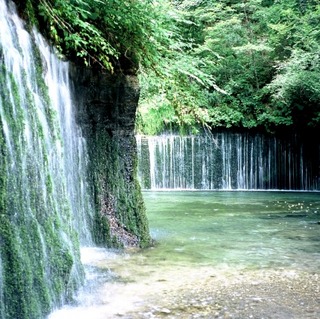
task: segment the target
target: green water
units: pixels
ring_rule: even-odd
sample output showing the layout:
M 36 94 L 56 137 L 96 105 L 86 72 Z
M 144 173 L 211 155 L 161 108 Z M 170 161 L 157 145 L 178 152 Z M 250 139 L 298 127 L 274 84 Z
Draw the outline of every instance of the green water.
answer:
M 87 283 L 80 292 L 74 305 L 66 306 L 53 313 L 49 318 L 54 319 L 76 318 L 81 319 L 112 319 L 121 317 L 125 319 L 158 318 L 176 319 L 211 318 L 297 319 L 306 318 L 313 319 L 320 318 L 319 298 L 320 240 L 320 193 L 252 192 L 184 192 L 180 191 L 160 192 L 143 192 L 152 236 L 156 244 L 148 249 L 136 250 L 112 251 L 95 247 L 83 248 L 81 253 L 87 274 Z
M 156 247 L 144 253 L 153 264 L 210 265 L 217 267 L 231 267 L 256 269 L 281 267 L 315 271 L 320 269 L 320 193 L 294 192 L 185 192 L 181 191 L 161 192 L 143 192 L 152 236 L 156 242 Z

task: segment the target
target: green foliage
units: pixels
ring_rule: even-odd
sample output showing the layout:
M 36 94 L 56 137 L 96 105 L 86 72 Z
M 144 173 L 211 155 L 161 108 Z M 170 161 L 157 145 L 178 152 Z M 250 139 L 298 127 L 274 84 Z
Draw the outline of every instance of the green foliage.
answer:
M 36 17 L 38 28 L 49 38 L 59 51 L 69 59 L 91 66 L 98 66 L 111 72 L 115 71 L 136 72 L 140 66 L 151 67 L 155 65 L 161 54 L 161 48 L 166 42 L 166 36 L 157 30 L 158 12 L 157 7 L 147 0 L 132 0 L 128 1 L 116 0 L 42 0 L 38 1 L 32 0 L 19 1 L 20 10 L 25 15 L 29 15 L 29 19 Z
M 149 75 L 147 79 L 140 81 L 144 84 L 139 117 L 145 120 L 138 122 L 138 129 L 145 133 L 158 132 L 167 128 L 167 124 L 196 126 L 200 124 L 212 127 L 263 127 L 269 131 L 281 126 L 294 126 L 301 129 L 308 126 L 319 126 L 319 75 L 320 5 L 315 1 L 300 1 L 296 0 L 282 1 L 251 0 L 245 1 L 204 1 L 187 0 L 174 2 L 176 14 L 181 19 L 175 24 L 178 34 L 173 40 L 179 39 L 181 51 L 171 50 L 170 64 L 160 85 L 158 75 Z M 149 87 L 154 81 L 158 90 Z M 165 117 L 161 117 L 165 109 Z M 189 76 L 183 77 L 188 72 Z
M 320 98 L 320 84 L 319 80 L 320 76 L 320 61 L 319 48 L 311 52 L 302 51 L 298 49 L 294 50 L 288 60 L 279 64 L 277 74 L 268 86 L 272 95 L 273 103 L 279 106 L 282 111 L 287 113 L 292 117 L 295 124 L 302 126 L 317 126 L 320 122 L 320 108 L 319 104 Z
M 139 111 L 137 115 L 136 124 L 139 129 L 143 128 L 143 133 L 147 135 L 156 135 L 160 133 L 165 127 L 169 129 L 173 127 L 170 126 L 177 121 L 177 117 L 174 109 L 172 105 L 165 97 L 161 98 L 161 95 L 156 95 L 154 99 L 146 99 L 140 104 Z
M 165 0 L 86 0 L 25 0 L 19 2 L 19 10 L 41 29 L 62 54 L 73 60 L 93 67 L 98 66 L 113 72 L 140 74 L 141 94 L 137 126 L 138 133 L 156 134 L 168 128 L 192 128 L 196 130 L 202 126 L 264 127 L 270 131 L 279 126 L 291 126 L 302 127 L 319 125 L 319 88 L 316 80 L 319 74 L 318 66 L 308 67 L 309 61 L 318 61 L 320 37 L 320 3 L 314 0 L 291 0 L 285 1 L 263 0 L 232 1 L 226 0 L 177 0 L 173 1 Z
M 207 112 L 206 107 L 208 103 L 208 97 L 207 90 L 214 89 L 221 91 L 216 85 L 214 79 L 209 71 L 214 66 L 214 61 L 204 56 L 202 57 L 199 49 L 199 45 L 195 43 L 192 34 L 197 32 L 197 25 L 189 16 L 186 12 L 180 11 L 170 3 L 166 1 L 158 1 L 158 5 L 162 14 L 158 16 L 161 33 L 167 37 L 168 44 L 163 48 L 161 59 L 158 61 L 157 68 L 148 69 L 144 68 L 140 69 L 140 81 L 142 89 L 137 127 L 138 132 L 150 134 L 160 133 L 163 129 L 171 127 L 179 128 L 190 127 L 194 129 L 204 124 L 207 118 Z

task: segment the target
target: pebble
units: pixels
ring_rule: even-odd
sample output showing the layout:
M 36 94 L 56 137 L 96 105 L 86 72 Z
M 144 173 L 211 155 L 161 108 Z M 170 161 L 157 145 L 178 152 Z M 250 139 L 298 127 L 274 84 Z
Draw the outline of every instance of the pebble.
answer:
M 125 319 L 151 318 L 162 319 L 160 318 L 175 319 L 194 319 L 198 318 L 205 319 L 258 318 L 265 318 L 316 319 L 320 318 L 319 289 L 319 275 L 314 273 L 310 274 L 297 271 L 291 272 L 287 269 L 274 271 L 270 270 L 256 271 L 244 271 L 239 281 L 239 273 L 223 278 L 218 276 L 209 280 L 206 277 L 206 282 L 189 282 L 187 288 L 172 289 L 168 295 L 161 295 L 161 291 L 153 300 L 151 295 L 148 305 L 154 304 L 152 315 L 142 316 L 124 316 Z M 256 285 L 257 281 L 260 285 Z M 191 289 L 192 285 L 196 285 Z

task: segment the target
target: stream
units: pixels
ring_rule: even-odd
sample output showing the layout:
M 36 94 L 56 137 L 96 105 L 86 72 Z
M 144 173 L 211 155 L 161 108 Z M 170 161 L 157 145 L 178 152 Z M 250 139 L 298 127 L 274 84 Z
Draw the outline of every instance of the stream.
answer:
M 131 249 L 124 251 L 106 250 L 101 248 L 87 247 L 82 248 L 82 261 L 85 265 L 87 276 L 86 284 L 79 292 L 73 304 L 65 306 L 49 315 L 49 319 L 86 318 L 95 319 L 118 318 L 244 318 L 315 319 L 320 317 L 320 195 L 315 192 L 226 192 L 144 191 L 144 195 L 152 238 L 156 241 L 151 248 L 140 250 Z

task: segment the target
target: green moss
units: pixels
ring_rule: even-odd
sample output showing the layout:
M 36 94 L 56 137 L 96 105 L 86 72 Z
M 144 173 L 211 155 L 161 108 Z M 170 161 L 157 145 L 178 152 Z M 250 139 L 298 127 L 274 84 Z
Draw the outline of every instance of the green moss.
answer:
M 54 305 L 60 304 L 62 300 L 68 300 L 75 287 L 72 286 L 71 274 L 74 260 L 67 248 L 62 246 L 61 241 L 57 234 L 52 232 L 52 223 L 46 225 L 46 231 L 44 240 L 47 244 L 47 251 L 43 250 L 38 226 L 35 220 L 22 227 L 18 228 L 11 223 L 8 216 L 0 215 L 1 253 L 3 262 L 4 282 L 4 303 L 6 306 L 6 318 L 10 319 L 17 318 L 32 318 L 36 319 L 44 317 Z M 50 284 L 50 279 L 45 277 L 52 278 Z
M 28 31 L 32 31 L 32 29 L 34 26 L 38 27 L 38 20 L 37 20 L 34 8 L 35 8 L 38 1 L 32 0 L 21 0 L 17 1 L 13 1 L 16 3 L 20 16 L 25 20 L 27 24 L 26 25 Z
M 42 316 L 40 307 L 32 292 L 32 270 L 28 259 L 27 261 L 21 253 L 22 251 L 19 244 L 17 229 L 11 223 L 7 215 L 0 215 L 0 229 L 2 265 L 4 276 L 4 286 L 3 297 L 4 301 L 6 318 L 10 319 L 17 318 L 38 318 Z
M 24 128 L 24 120 L 23 111 L 21 107 L 21 99 L 19 93 L 19 89 L 17 84 L 12 74 L 7 72 L 5 66 L 3 65 L 0 70 L 0 77 L 1 97 L 1 101 L 3 106 L 3 115 L 5 120 L 10 128 L 12 128 L 11 132 L 12 136 L 12 140 L 17 151 L 17 155 L 21 153 L 21 146 L 19 142 L 20 137 L 19 128 Z M 9 91 L 8 86 L 10 89 Z
M 2 122 L 0 120 L 0 214 L 4 214 L 6 210 L 6 203 L 7 195 L 6 191 L 7 187 L 7 180 L 6 165 L 7 167 L 6 158 L 6 154 L 7 152 L 3 134 Z
M 99 246 L 109 246 L 111 243 L 110 230 L 108 221 L 106 217 L 100 214 L 96 214 L 95 216 L 94 225 L 94 232 L 93 234 L 95 243 Z
M 35 319 L 44 318 L 53 308 L 72 298 L 74 292 L 84 280 L 84 271 L 80 262 L 79 241 L 72 224 L 70 204 L 67 198 L 66 187 L 62 182 L 56 182 L 57 178 L 50 173 L 49 162 L 49 154 L 46 141 L 50 138 L 53 145 L 60 134 L 51 105 L 47 104 L 46 112 L 47 120 L 50 124 L 50 136 L 45 136 L 44 129 L 39 119 L 33 95 L 27 88 L 25 74 L 22 78 L 25 96 L 21 97 L 17 81 L 1 64 L 0 69 L 0 104 L 2 108 L 0 123 L 0 232 L 1 284 L 0 313 L 1 319 Z M 44 104 L 48 102 L 47 89 L 44 85 L 40 66 L 37 71 L 41 97 Z M 24 130 L 26 122 L 31 129 L 30 142 L 32 152 L 25 144 Z M 6 138 L 1 124 L 5 122 L 10 132 L 10 143 Z
M 46 188 L 49 193 L 52 193 L 53 191 L 53 184 L 51 176 L 48 174 L 46 178 Z
M 44 232 L 45 240 L 47 244 L 47 250 L 46 250 L 48 261 L 47 271 L 54 280 L 52 281 L 51 292 L 55 301 L 55 304 L 60 304 L 59 299 L 69 300 L 71 298 L 70 291 L 69 283 L 72 283 L 71 277 L 72 273 L 72 268 L 75 261 L 73 257 L 69 248 L 63 245 L 61 240 L 61 236 L 55 229 L 54 225 L 54 221 L 52 218 L 47 220 L 44 226 Z
M 96 202 L 96 223 L 93 231 L 96 243 L 100 245 L 103 244 L 110 247 L 122 245 L 121 239 L 113 238 L 110 233 L 111 228 L 109 224 L 110 216 L 124 229 L 129 233 L 138 238 L 139 244 L 142 248 L 150 244 L 150 238 L 148 225 L 145 208 L 140 187 L 136 177 L 137 155 L 135 151 L 135 140 L 133 136 L 132 139 L 125 142 L 118 138 L 110 136 L 103 126 L 100 126 L 95 135 L 89 142 L 92 171 L 94 171 L 93 180 Z

